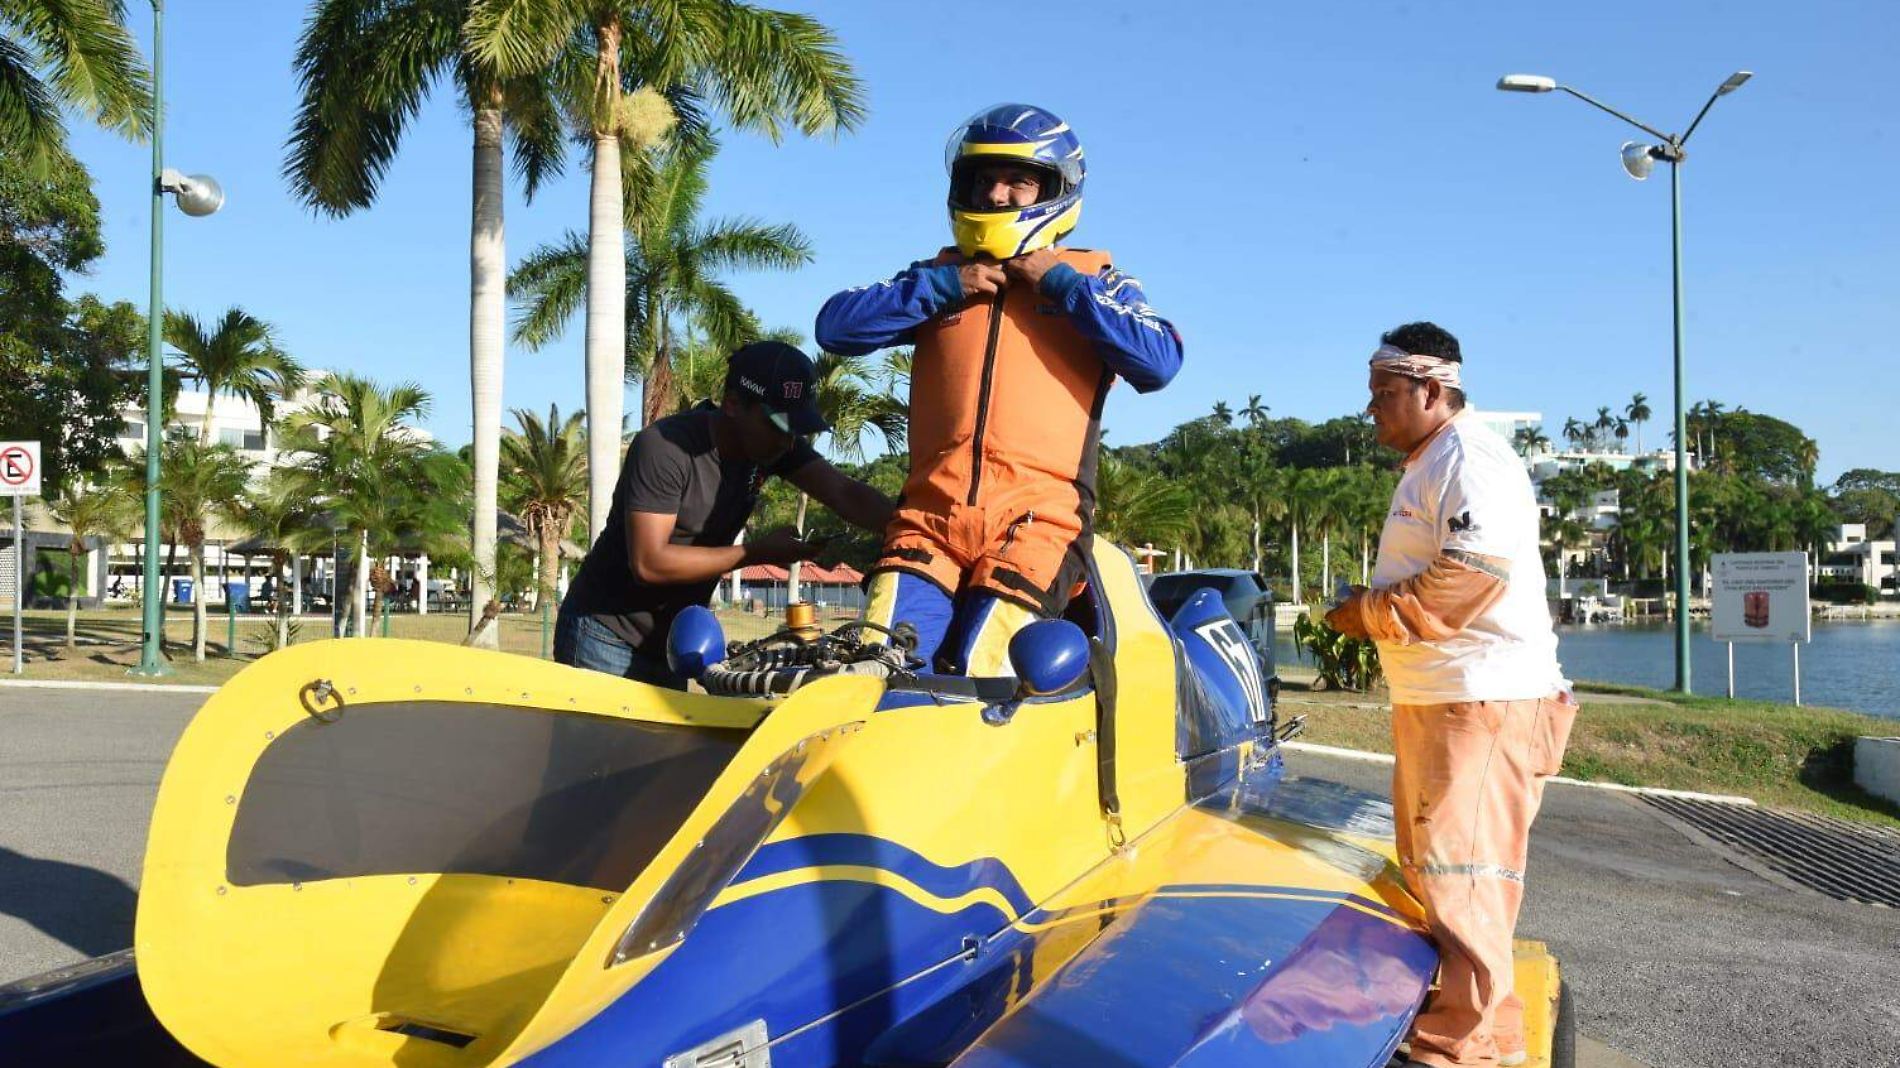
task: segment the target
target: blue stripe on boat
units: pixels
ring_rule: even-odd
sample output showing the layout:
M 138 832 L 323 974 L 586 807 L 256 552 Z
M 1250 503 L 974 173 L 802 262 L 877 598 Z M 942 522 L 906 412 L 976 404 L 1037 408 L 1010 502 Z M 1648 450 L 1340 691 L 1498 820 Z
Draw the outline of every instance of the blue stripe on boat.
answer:
M 816 834 L 774 842 L 761 847 L 733 881 L 735 885 L 767 875 L 822 865 L 851 865 L 877 868 L 897 874 L 938 898 L 955 899 L 977 888 L 991 888 L 1001 894 L 1019 917 L 1035 906 L 1007 866 L 995 858 L 982 857 L 954 866 L 939 865 L 895 842 L 869 835 L 845 834 Z

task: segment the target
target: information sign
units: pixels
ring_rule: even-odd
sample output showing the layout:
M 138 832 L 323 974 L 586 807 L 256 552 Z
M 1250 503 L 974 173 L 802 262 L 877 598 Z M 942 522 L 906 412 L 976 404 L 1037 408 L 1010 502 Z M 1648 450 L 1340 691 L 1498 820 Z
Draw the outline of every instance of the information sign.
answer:
M 1800 552 L 1714 554 L 1713 558 L 1712 625 L 1713 637 L 1720 641 L 1775 641 L 1808 642 L 1811 636 L 1807 553 Z

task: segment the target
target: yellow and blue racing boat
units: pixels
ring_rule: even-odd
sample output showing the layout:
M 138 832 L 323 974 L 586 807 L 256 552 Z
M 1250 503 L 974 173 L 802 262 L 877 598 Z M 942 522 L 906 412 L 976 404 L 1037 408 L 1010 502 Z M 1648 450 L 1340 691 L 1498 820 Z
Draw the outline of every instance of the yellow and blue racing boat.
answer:
M 1158 616 L 1126 555 L 1102 544 L 1069 619 L 1033 624 L 1011 644 L 1017 679 L 958 679 L 919 673 L 895 644 L 844 629 L 728 648 L 708 612 L 680 617 L 668 654 L 709 692 L 681 693 L 520 657 L 423 643 L 361 639 L 297 645 L 250 666 L 206 702 L 175 748 L 153 813 L 133 952 L 0 989 L 0 1046 L 30 1063 L 405 1066 L 1060 1066 L 1382 1068 L 1396 1052 L 1437 968 L 1420 913 L 1391 858 L 1389 805 L 1367 794 L 1283 773 L 1268 692 L 1255 651 L 1212 591 L 1193 595 L 1168 621 Z M 1547 955 L 1526 949 L 1519 969 L 1537 1065 L 1559 1060 L 1556 973 Z

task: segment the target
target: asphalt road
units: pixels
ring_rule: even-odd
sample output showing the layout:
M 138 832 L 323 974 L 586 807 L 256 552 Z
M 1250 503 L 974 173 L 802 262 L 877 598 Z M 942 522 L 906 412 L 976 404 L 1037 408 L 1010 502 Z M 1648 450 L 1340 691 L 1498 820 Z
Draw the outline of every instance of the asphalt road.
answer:
M 1533 839 L 1531 882 L 1519 934 L 1550 942 L 1577 997 L 1585 1048 L 1580 1063 L 1597 1068 L 1731 1068 L 1823 1064 L 1873 1068 L 1900 1067 L 1900 913 L 1782 888 L 1681 834 L 1646 807 L 1623 795 L 1560 785 L 1551 788 Z M 0 688 L 0 983 L 130 945 L 140 865 L 151 805 L 168 753 L 201 695 L 112 693 Z M 1384 794 L 1388 770 L 1381 766 L 1296 752 L 1289 761 L 1294 773 L 1335 779 Z
M 1768 882 L 1722 853 L 1692 841 L 1642 803 L 1624 794 L 1554 783 L 1533 832 L 1526 898 L 1518 934 L 1547 942 L 1558 957 L 1584 1033 L 1653 1068 L 1781 1068 L 1816 1065 L 1886 1068 L 1900 1067 L 1900 912 L 1871 905 L 1850 904 Z M 1293 773 L 1333 779 L 1389 797 L 1387 766 L 1294 752 L 1288 759 Z

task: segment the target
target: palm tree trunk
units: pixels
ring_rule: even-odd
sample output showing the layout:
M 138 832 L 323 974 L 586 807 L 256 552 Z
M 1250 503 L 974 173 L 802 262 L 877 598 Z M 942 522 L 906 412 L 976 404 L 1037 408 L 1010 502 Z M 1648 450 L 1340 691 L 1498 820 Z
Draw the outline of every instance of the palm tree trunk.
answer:
M 477 628 L 483 607 L 492 596 L 496 564 L 497 496 L 505 317 L 505 253 L 503 215 L 502 119 L 499 88 L 492 88 L 486 106 L 476 112 L 474 123 L 473 195 L 470 274 L 470 377 L 472 396 L 472 448 L 473 512 L 471 520 L 472 590 L 468 611 L 472 646 L 497 649 L 496 628 Z
M 1361 570 L 1361 585 L 1369 586 L 1369 538 L 1366 532 L 1362 529 L 1361 536 L 1360 566 Z
M 539 554 L 539 588 L 537 608 L 553 604 L 559 560 L 558 531 L 549 523 L 544 520 L 538 533 Z
M 642 389 L 642 425 L 648 425 L 665 415 L 674 391 L 674 378 L 670 363 L 671 346 L 663 339 L 653 359 L 653 364 L 643 376 Z
M 1296 605 L 1303 604 L 1300 573 L 1299 528 L 1297 515 L 1291 525 L 1290 547 L 1291 555 L 1291 568 L 1292 602 Z
M 206 405 L 204 417 L 201 423 L 199 441 L 201 446 L 208 447 L 211 443 L 212 415 L 217 395 L 217 383 L 200 380 L 198 384 L 206 390 Z
M 792 561 L 788 567 L 788 603 L 799 600 L 798 594 L 801 561 Z M 805 531 L 809 495 L 801 491 L 796 518 L 796 528 L 798 535 L 802 538 Z
M 359 531 L 359 546 L 353 582 L 351 614 L 354 637 L 367 637 L 367 602 L 370 561 L 369 554 L 368 531 Z
M 606 523 L 619 468 L 618 457 L 625 384 L 626 333 L 625 328 L 626 276 L 620 143 L 613 127 L 618 105 L 620 27 L 615 21 L 596 28 L 599 45 L 596 75 L 596 109 L 590 198 L 585 357 L 589 476 L 589 538 L 597 539 Z
M 1330 596 L 1330 592 L 1333 588 L 1330 555 L 1330 531 L 1323 531 L 1322 544 L 1322 597 Z
M 76 647 L 76 620 L 79 585 L 77 580 L 79 555 L 70 554 L 68 608 L 66 632 L 66 647 L 70 649 Z M 74 538 L 78 537 L 77 530 Z
M 288 634 L 289 610 L 291 603 L 287 598 L 291 593 L 285 589 L 285 562 L 284 555 L 280 553 L 273 556 L 276 596 L 273 610 L 276 617 L 276 628 L 277 640 L 275 648 L 281 650 L 288 647 Z M 293 566 L 292 572 L 291 587 L 295 587 L 295 570 Z
M 205 660 L 207 622 L 206 605 L 206 591 L 204 587 L 204 560 L 203 543 L 199 542 L 190 548 L 190 565 L 193 591 L 193 656 L 195 661 L 201 662 Z
M 1252 562 L 1252 569 L 1256 574 L 1261 570 L 1261 551 L 1260 544 L 1261 524 L 1257 510 L 1253 517 L 1251 536 Z

